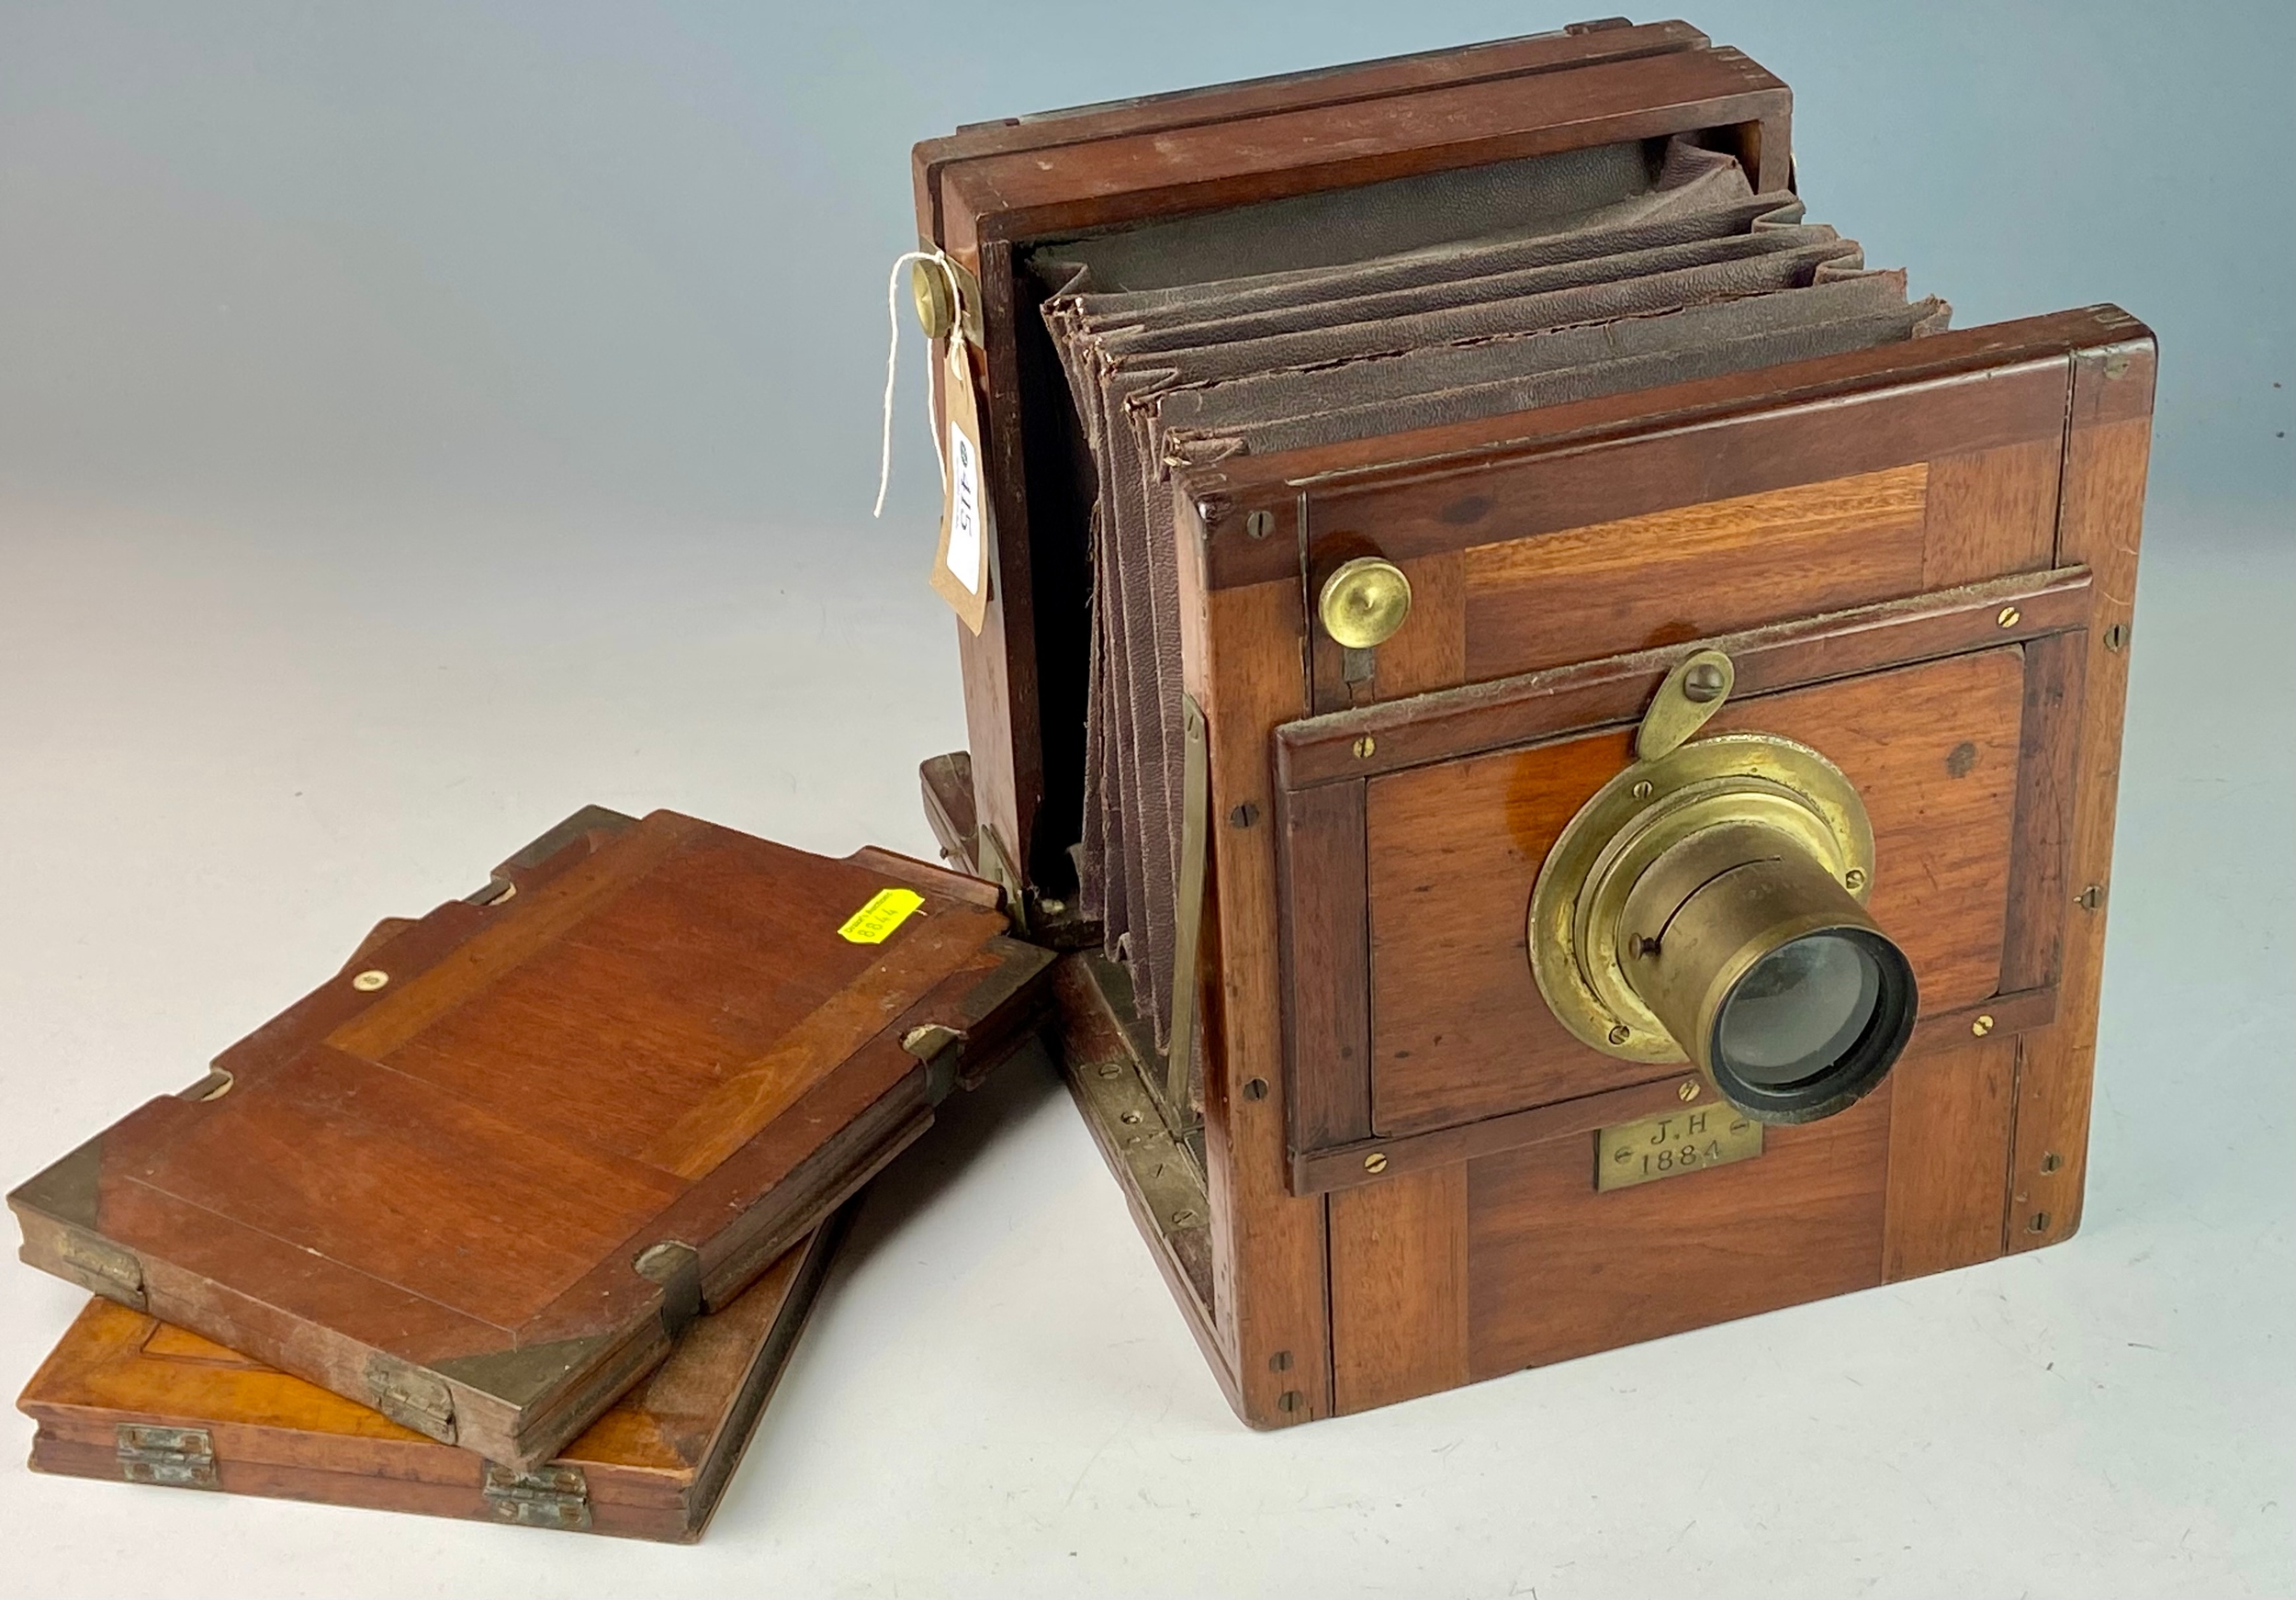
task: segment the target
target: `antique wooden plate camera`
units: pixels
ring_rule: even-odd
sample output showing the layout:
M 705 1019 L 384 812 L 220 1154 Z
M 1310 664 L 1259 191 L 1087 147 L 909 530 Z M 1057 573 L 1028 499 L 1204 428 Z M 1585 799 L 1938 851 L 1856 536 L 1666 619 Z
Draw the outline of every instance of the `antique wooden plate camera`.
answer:
M 180 1096 L 153 1101 L 14 1191 L 29 1261 L 522 1475 L 535 1473 L 929 1127 L 943 1098 L 1045 1032 L 1177 1303 L 1238 1414 L 1256 1426 L 1302 1422 L 2066 1239 L 2080 1213 L 2121 726 L 2154 385 L 2151 333 L 2110 305 L 1968 329 L 1812 216 L 1795 188 L 1786 85 L 1684 24 L 1608 21 L 1492 44 L 975 126 L 916 147 L 917 316 L 934 345 L 935 433 L 980 466 L 944 528 L 938 588 L 955 603 L 970 749 L 923 764 L 924 802 L 952 872 L 871 849 L 830 862 L 678 816 L 582 811 L 425 918 L 388 921 L 347 964 Z

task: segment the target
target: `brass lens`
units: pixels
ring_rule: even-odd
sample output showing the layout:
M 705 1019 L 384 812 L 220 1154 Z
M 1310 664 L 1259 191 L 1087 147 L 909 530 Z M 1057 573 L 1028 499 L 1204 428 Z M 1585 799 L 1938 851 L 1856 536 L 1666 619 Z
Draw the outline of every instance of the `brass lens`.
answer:
M 1649 864 L 1626 896 L 1618 941 L 1626 981 L 1684 1051 L 1733 1104 L 1765 1121 L 1811 1121 L 1843 1110 L 1877 1084 L 1904 1049 L 1918 1007 L 1911 966 L 1852 895 L 1792 836 L 1759 824 L 1727 824 L 1694 833 Z
M 1604 1054 L 1639 1063 L 1692 1061 L 1733 1105 L 1763 1122 L 1806 1122 L 1844 1110 L 1881 1080 L 1908 1042 L 1919 999 L 1909 962 L 1865 910 L 1862 895 L 1874 874 L 1873 832 L 1853 785 L 1818 751 L 1772 735 L 1728 733 L 1672 745 L 1623 771 L 1583 806 L 1551 848 L 1534 890 L 1527 931 L 1533 974 L 1551 1010 L 1577 1038 Z

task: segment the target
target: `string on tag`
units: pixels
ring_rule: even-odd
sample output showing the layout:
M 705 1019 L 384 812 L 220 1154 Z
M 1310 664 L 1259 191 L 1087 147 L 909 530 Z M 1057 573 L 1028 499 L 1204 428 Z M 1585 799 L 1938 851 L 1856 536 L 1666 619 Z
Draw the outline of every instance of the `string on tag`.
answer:
M 954 267 L 944 254 L 937 250 L 903 252 L 894 262 L 888 284 L 889 344 L 886 383 L 884 397 L 881 444 L 881 475 L 872 516 L 881 518 L 890 478 L 891 441 L 896 387 L 898 353 L 900 346 L 900 290 L 904 268 L 929 263 L 947 278 L 952 308 L 962 306 L 961 289 Z M 937 424 L 932 430 L 945 494 L 948 483 L 948 462 Z M 952 340 L 962 339 L 962 332 L 952 326 L 949 337 Z

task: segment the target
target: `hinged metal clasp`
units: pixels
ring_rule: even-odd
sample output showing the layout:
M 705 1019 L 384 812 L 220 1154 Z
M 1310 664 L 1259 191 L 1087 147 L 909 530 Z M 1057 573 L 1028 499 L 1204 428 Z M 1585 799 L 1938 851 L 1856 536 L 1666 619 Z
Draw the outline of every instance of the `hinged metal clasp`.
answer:
M 372 1406 L 388 1418 L 448 1445 L 457 1441 L 452 1392 L 445 1382 L 429 1373 L 377 1352 L 371 1356 L 365 1373 Z
M 124 1424 L 117 1427 L 116 1447 L 122 1477 L 126 1482 L 189 1488 L 214 1488 L 217 1484 L 216 1461 L 211 1435 L 205 1429 Z
M 592 1527 L 585 1473 L 579 1466 L 549 1465 L 527 1474 L 488 1462 L 483 1493 L 498 1520 L 518 1525 L 584 1532 Z
M 1730 658 L 1721 650 L 1705 648 L 1685 658 L 1669 672 L 1643 719 L 1637 737 L 1637 758 L 1643 762 L 1656 761 L 1681 747 L 1720 710 L 1735 683 L 1735 669 Z

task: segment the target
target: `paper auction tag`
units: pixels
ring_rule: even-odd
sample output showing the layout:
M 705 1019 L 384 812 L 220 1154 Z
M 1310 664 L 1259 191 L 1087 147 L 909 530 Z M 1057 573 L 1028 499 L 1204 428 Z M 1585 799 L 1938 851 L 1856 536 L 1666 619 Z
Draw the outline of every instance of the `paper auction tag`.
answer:
M 930 578 L 932 587 L 951 607 L 971 633 L 980 633 L 988 600 L 990 544 L 994 524 L 985 490 L 979 413 L 969 344 L 960 330 L 949 334 L 941 384 L 944 475 L 944 504 L 939 548 Z

